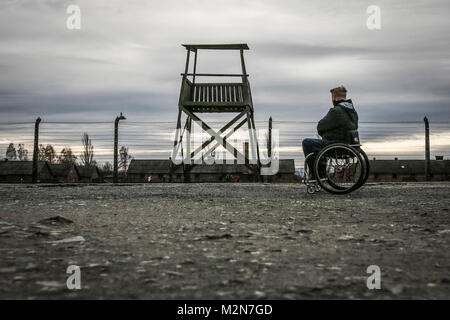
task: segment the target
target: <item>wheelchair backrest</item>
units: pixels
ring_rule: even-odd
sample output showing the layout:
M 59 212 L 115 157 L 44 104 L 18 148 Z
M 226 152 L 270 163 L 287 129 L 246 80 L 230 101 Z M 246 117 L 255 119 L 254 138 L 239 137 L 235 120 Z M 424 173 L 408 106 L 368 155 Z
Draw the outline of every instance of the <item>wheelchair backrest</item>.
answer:
M 360 143 L 359 135 L 358 130 L 349 130 L 348 133 L 348 143 L 351 145 L 359 145 Z

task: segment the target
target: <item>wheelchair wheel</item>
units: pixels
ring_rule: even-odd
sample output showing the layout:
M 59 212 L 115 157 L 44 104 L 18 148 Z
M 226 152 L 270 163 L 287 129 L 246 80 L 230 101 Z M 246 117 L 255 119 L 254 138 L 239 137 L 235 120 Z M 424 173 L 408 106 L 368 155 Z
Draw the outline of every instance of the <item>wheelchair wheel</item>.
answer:
M 361 156 L 363 160 L 364 169 L 364 173 L 365 173 L 363 178 L 360 182 L 360 185 L 357 187 L 359 188 L 363 186 L 366 182 L 369 176 L 370 172 L 370 163 L 368 157 L 364 151 L 359 147 L 358 147 L 356 148 L 355 148 L 359 153 Z
M 360 154 L 362 157 L 364 161 L 365 167 L 365 174 L 363 179 L 361 182 L 361 186 L 363 186 L 366 182 L 369 176 L 370 170 L 370 165 L 368 157 L 364 151 L 360 148 Z
M 314 171 L 315 177 L 321 188 L 328 192 L 335 194 L 345 194 L 353 191 L 357 189 L 363 184 L 367 171 L 366 161 L 356 149 L 346 144 L 340 143 L 336 143 L 327 146 L 319 152 L 315 160 Z

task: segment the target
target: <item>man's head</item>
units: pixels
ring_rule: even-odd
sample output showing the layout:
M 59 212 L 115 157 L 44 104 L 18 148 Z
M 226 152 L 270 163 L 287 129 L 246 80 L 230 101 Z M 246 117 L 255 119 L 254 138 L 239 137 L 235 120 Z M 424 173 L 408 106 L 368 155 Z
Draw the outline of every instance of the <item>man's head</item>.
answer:
M 346 100 L 346 96 L 347 92 L 346 88 L 343 86 L 339 86 L 341 87 L 337 87 L 330 90 L 332 97 L 332 102 L 343 100 Z

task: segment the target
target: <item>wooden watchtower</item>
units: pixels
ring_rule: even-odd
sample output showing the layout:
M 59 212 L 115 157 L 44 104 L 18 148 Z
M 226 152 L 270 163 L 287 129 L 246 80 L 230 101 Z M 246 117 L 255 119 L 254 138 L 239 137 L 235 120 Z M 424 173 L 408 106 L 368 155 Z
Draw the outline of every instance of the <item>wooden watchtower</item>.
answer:
M 193 166 L 192 159 L 200 153 L 208 155 L 216 148 L 222 145 L 237 160 L 245 161 L 248 167 L 256 174 L 259 169 L 259 149 L 255 127 L 253 102 L 244 60 L 244 51 L 249 49 L 247 44 L 183 44 L 187 51 L 185 72 L 181 74 L 182 80 L 178 108 L 177 129 L 173 147 L 172 158 L 179 154 L 185 132 L 186 150 L 184 150 L 183 163 L 186 167 Z M 198 50 L 234 50 L 240 53 L 242 73 L 238 74 L 221 74 L 217 73 L 209 74 L 196 73 Z M 248 125 L 249 139 L 249 146 L 252 153 L 251 159 L 227 142 L 231 135 L 246 124 Z M 236 113 L 238 114 L 217 132 L 198 116 L 202 113 Z M 193 121 L 197 122 L 211 137 L 194 150 L 190 150 L 191 146 L 190 136 Z M 226 82 L 197 81 L 203 78 L 216 78 L 216 81 L 219 77 L 226 78 L 237 78 L 241 81 Z M 193 73 L 188 73 L 191 53 L 194 55 Z M 186 114 L 186 122 L 182 132 L 182 113 Z M 211 143 L 215 143 L 212 148 L 206 149 Z M 229 133 L 224 133 L 230 129 Z

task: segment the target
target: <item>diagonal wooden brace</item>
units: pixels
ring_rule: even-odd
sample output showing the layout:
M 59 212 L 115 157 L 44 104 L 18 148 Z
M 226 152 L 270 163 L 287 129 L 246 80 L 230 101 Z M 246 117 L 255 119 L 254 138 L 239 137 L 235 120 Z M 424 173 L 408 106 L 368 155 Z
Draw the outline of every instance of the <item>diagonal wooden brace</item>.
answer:
M 220 134 L 224 132 L 233 125 L 243 116 L 247 113 L 247 110 L 244 110 L 217 132 Z M 191 154 L 191 158 L 195 158 L 193 157 L 204 149 L 211 143 L 215 140 L 215 137 L 213 135 L 210 139 L 202 143 L 203 144 L 195 149 Z
M 207 125 L 207 123 L 203 121 L 198 117 L 194 114 L 185 108 L 181 107 L 184 112 L 189 116 L 205 131 L 214 138 L 211 141 L 217 140 L 219 144 L 224 146 L 224 148 L 232 154 L 236 154 L 243 159 L 249 160 L 245 158 L 245 156 L 226 141 L 226 139 L 223 139 L 221 135 L 217 132 Z M 239 119 L 234 118 L 235 122 Z M 203 148 L 199 150 L 201 151 Z
M 234 129 L 233 127 L 233 131 L 231 131 L 225 135 L 224 140 L 226 140 L 235 132 L 240 128 L 247 122 L 247 118 L 246 118 L 240 122 Z M 218 147 L 221 145 L 220 143 L 216 142 L 216 144 L 210 149 L 205 153 L 205 156 L 207 156 Z

